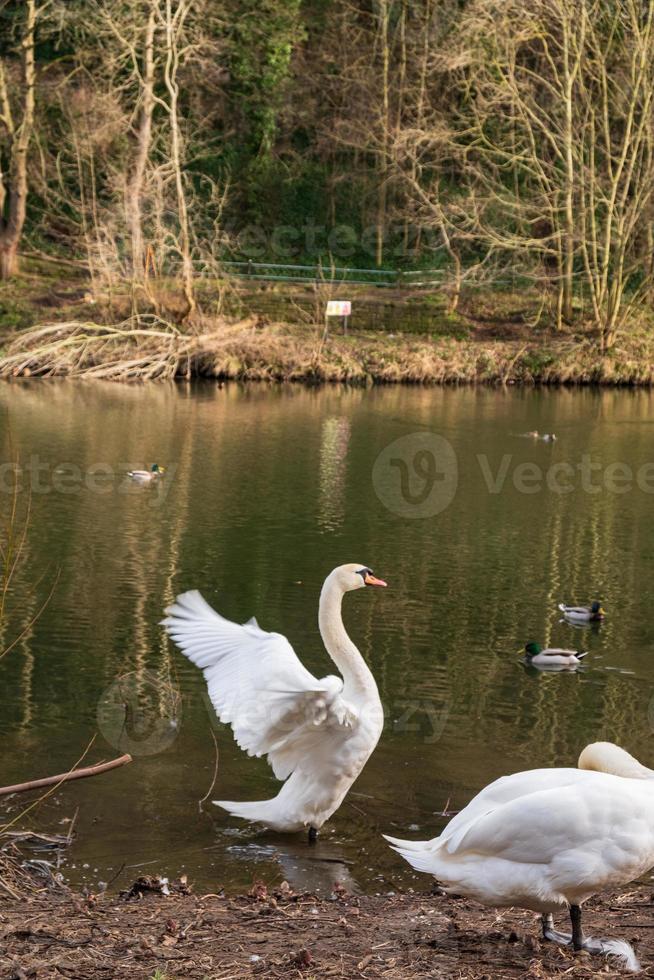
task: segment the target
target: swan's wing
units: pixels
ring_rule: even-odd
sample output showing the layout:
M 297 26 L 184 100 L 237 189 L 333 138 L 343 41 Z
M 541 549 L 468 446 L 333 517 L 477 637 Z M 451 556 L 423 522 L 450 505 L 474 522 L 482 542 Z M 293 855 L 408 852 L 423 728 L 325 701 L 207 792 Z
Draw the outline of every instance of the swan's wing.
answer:
M 592 847 L 595 839 L 600 843 L 613 826 L 627 819 L 619 806 L 612 807 L 606 804 L 612 788 L 605 774 L 593 773 L 590 781 L 586 778 L 588 773 L 576 770 L 576 778 L 565 785 L 554 785 L 510 801 L 497 807 L 491 812 L 479 816 L 454 840 L 450 841 L 446 847 L 448 854 L 459 857 L 470 855 L 499 858 L 525 864 L 546 864 L 566 852 Z M 631 794 L 625 792 L 624 804 Z M 636 796 L 631 802 L 638 805 Z M 620 777 L 608 777 L 610 781 Z
M 350 734 L 359 719 L 356 710 L 342 698 L 343 680 L 333 675 L 318 680 L 303 666 L 285 636 L 261 630 L 254 618 L 241 626 L 219 615 L 196 590 L 179 596 L 167 610 L 163 625 L 187 658 L 203 670 L 210 697 L 220 721 L 231 724 L 237 743 L 251 755 L 267 755 L 276 776 L 283 780 L 293 771 L 302 755 L 327 738 L 339 740 Z
M 434 838 L 434 844 L 446 844 L 447 851 L 456 850 L 459 842 L 469 826 L 482 816 L 493 812 L 498 808 L 513 800 L 529 796 L 546 788 L 558 788 L 574 783 L 579 770 L 571 768 L 550 768 L 524 771 L 501 777 L 484 788 L 469 802 L 467 806 L 451 819 L 438 838 Z

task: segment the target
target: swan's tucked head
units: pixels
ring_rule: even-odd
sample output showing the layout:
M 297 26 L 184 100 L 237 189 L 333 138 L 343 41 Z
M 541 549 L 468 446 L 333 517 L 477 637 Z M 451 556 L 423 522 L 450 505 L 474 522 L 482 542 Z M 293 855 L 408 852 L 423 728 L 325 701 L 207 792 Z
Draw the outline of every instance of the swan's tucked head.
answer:
M 636 759 L 623 749 L 613 743 L 603 742 L 597 742 L 589 745 L 584 748 L 578 760 L 578 769 L 602 772 L 627 778 L 650 779 L 654 777 L 654 772 L 641 764 Z
M 364 564 L 355 563 L 351 563 L 337 567 L 331 574 L 328 579 L 334 580 L 343 592 L 352 591 L 367 586 L 386 587 L 387 583 L 381 579 L 377 578 L 369 567 Z

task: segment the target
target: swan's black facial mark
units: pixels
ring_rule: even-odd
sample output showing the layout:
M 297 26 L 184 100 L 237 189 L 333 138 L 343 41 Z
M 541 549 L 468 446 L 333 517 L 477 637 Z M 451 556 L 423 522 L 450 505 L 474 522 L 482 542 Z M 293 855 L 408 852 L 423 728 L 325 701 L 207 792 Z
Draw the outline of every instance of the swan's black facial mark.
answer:
M 384 581 L 376 577 L 369 568 L 365 568 L 357 570 L 357 574 L 361 575 L 364 583 L 367 586 L 387 587 L 387 583 Z

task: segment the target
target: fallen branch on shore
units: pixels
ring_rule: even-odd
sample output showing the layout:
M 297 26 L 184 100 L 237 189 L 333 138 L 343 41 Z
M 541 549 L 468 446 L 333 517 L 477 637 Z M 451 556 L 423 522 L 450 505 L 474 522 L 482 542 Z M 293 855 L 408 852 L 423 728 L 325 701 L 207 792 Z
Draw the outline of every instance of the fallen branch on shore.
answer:
M 180 370 L 180 365 L 187 360 L 195 345 L 195 338 L 182 333 L 173 325 L 152 316 L 137 316 L 116 325 L 105 325 L 89 322 L 71 322 L 46 325 L 22 332 L 13 340 L 0 360 L 0 377 L 53 377 L 72 376 L 111 380 L 152 380 L 173 378 Z
M 77 779 L 91 777 L 111 770 L 132 762 L 132 758 L 128 753 L 118 758 L 107 762 L 70 771 L 66 773 L 0 788 L 0 796 L 29 791 Z

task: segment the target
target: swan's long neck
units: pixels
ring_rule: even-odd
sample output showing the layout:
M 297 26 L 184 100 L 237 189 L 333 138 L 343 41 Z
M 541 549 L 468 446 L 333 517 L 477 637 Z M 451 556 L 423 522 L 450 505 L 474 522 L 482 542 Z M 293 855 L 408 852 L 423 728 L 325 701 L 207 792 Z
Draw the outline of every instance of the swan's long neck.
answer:
M 588 770 L 593 770 L 627 778 L 646 779 L 654 779 L 654 772 L 639 763 L 635 758 L 615 744 L 606 742 L 597 742 L 586 746 L 579 757 L 578 768 Z
M 338 583 L 330 576 L 326 579 L 321 592 L 319 607 L 319 629 L 327 651 L 343 676 L 346 693 L 349 688 L 350 694 L 372 692 L 377 690 L 373 676 L 359 651 L 346 632 L 342 619 L 341 608 L 344 593 Z

